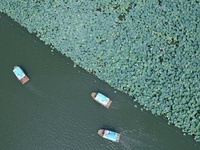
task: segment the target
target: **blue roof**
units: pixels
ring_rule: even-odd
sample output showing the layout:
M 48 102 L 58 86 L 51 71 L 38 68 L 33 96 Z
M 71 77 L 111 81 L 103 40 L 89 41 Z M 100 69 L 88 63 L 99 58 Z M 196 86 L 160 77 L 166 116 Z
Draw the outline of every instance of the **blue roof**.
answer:
M 106 104 L 110 101 L 109 100 L 107 97 L 100 93 L 99 92 L 95 98 L 97 101 L 104 105 L 108 105 Z
M 118 133 L 108 130 L 105 130 L 104 133 L 103 137 L 105 138 L 113 141 L 116 142 L 118 135 Z
M 16 76 L 18 79 L 19 80 L 20 80 L 25 77 L 25 73 L 23 71 L 20 67 L 18 67 L 13 70 L 13 71 Z

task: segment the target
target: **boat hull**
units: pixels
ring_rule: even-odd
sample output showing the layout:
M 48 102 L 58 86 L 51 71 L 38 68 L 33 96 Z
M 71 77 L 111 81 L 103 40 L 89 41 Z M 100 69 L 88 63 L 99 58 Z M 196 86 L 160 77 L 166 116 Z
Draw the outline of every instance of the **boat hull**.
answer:
M 106 104 L 104 104 L 100 102 L 96 99 L 96 97 L 98 93 L 94 92 L 91 94 L 91 95 L 94 100 L 100 104 L 107 108 L 109 108 L 112 102 L 109 98 L 105 97 L 108 99 L 108 103 Z
M 102 137 L 106 139 L 110 140 L 114 142 L 117 142 L 118 143 L 120 139 L 120 135 L 122 134 L 114 132 L 109 130 L 101 129 L 99 131 L 98 129 L 98 134 Z M 106 130 L 108 132 L 114 133 L 117 137 L 115 137 L 115 139 L 110 138 L 105 136 L 106 132 L 105 134 Z
M 24 75 L 23 78 L 17 79 L 20 80 L 21 83 L 24 84 L 30 80 L 27 75 L 23 72 L 23 70 L 19 67 Z M 17 67 L 18 69 L 18 66 L 15 66 L 13 70 L 13 71 L 17 78 L 18 78 L 14 71 Z

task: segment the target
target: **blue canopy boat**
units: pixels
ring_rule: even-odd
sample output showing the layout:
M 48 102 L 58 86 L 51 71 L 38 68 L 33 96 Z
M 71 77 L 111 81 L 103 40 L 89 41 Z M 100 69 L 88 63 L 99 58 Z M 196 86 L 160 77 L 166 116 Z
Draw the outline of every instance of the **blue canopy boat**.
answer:
M 100 129 L 99 131 L 98 129 L 98 134 L 102 137 L 106 139 L 110 140 L 114 142 L 117 142 L 118 143 L 120 138 L 120 134 L 113 131 L 108 130 L 104 129 Z
M 102 105 L 107 108 L 109 108 L 109 106 L 110 106 L 112 102 L 109 98 L 104 95 L 100 93 L 96 93 L 94 91 L 91 95 L 93 99 Z
M 19 80 L 20 80 L 22 84 L 25 84 L 28 80 L 29 82 L 29 79 L 20 67 L 16 66 L 15 66 L 13 70 L 14 73 L 18 79 Z

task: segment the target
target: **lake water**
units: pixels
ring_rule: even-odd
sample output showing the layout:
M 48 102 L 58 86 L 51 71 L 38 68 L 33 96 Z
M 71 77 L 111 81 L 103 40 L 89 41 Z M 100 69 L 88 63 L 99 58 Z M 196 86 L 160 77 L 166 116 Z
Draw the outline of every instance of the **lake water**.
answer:
M 200 150 L 200 144 L 194 141 L 192 136 L 183 136 L 180 129 L 167 124 L 167 120 L 161 117 L 157 117 L 146 111 L 141 111 L 139 104 L 132 102 L 131 98 L 121 92 L 117 91 L 104 82 L 80 68 L 74 66 L 73 62 L 68 59 L 57 51 L 51 52 L 50 46 L 47 46 L 34 35 L 30 34 L 26 30 L 3 14 L 0 13 L 0 79 L 0 149 L 3 150 Z M 103 139 L 97 134 L 97 130 L 102 128 L 109 129 L 121 133 L 120 143 L 116 143 Z M 109 97 L 113 101 L 109 109 L 102 106 L 93 100 L 90 95 L 93 91 L 100 92 Z M 17 79 L 12 71 L 15 65 L 20 66 L 26 73 L 30 79 L 24 86 Z M 137 109 L 133 105 L 138 105 Z

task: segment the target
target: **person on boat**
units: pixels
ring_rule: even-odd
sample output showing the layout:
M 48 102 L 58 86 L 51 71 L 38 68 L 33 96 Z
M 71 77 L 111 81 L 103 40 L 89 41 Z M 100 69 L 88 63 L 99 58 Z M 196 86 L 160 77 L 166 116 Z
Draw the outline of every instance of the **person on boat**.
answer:
M 107 102 L 105 101 L 103 101 L 103 105 L 107 105 Z

